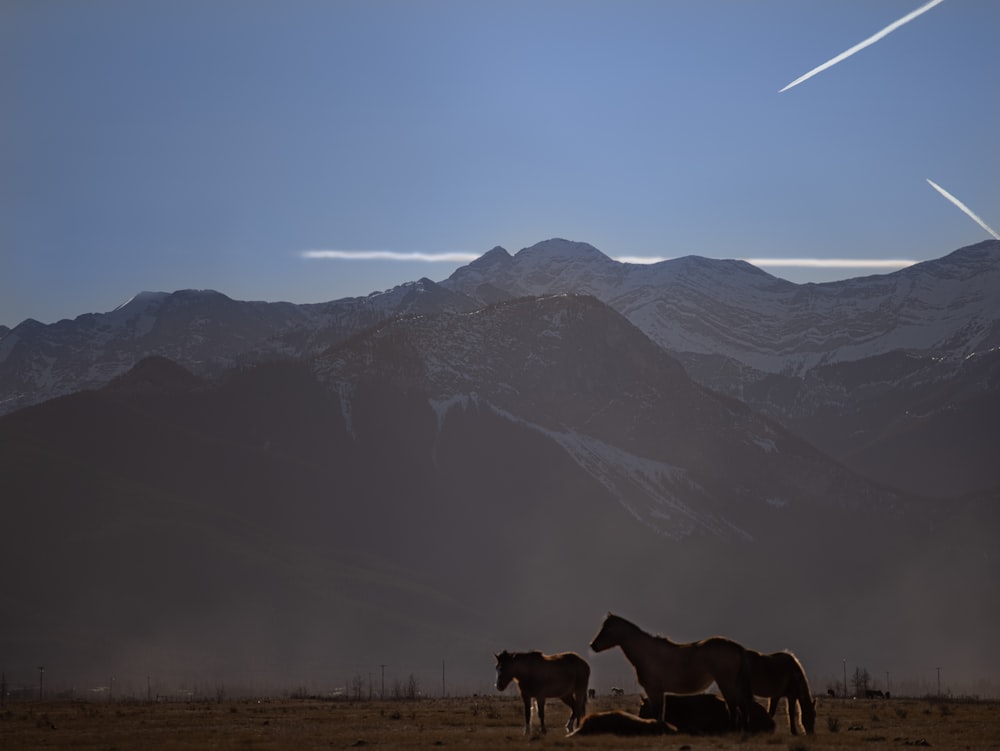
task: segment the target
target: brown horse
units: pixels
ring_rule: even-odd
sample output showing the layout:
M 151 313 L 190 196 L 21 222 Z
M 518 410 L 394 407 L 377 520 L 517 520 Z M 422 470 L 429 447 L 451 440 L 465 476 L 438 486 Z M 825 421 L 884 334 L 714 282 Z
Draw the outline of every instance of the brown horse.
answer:
M 568 735 L 586 735 L 609 734 L 621 736 L 661 735 L 677 732 L 671 726 L 657 720 L 643 718 L 630 713 L 619 710 L 612 710 L 587 714 L 583 719 L 578 728 Z
M 650 635 L 622 617 L 608 613 L 599 632 L 589 646 L 597 653 L 616 646 L 620 647 L 635 670 L 637 679 L 648 695 L 653 718 L 663 719 L 663 698 L 665 693 L 689 694 L 702 692 L 715 682 L 725 698 L 733 729 L 750 730 L 751 706 L 753 700 L 750 685 L 750 674 L 746 651 L 740 644 L 722 637 L 712 637 L 692 643 L 676 643 L 664 637 Z
M 566 726 L 567 731 L 573 730 L 574 724 L 578 726 L 586 711 L 590 668 L 587 662 L 575 653 L 569 652 L 552 655 L 546 655 L 538 651 L 512 653 L 504 651 L 496 655 L 497 687 L 499 691 L 505 690 L 512 680 L 516 680 L 524 705 L 525 735 L 531 735 L 531 699 L 536 701 L 541 733 L 546 733 L 544 710 L 546 697 L 560 698 L 572 711 Z
M 709 735 L 726 733 L 732 730 L 732 721 L 725 701 L 713 694 L 677 695 L 668 694 L 664 697 L 663 712 L 663 722 L 675 728 L 680 733 L 695 735 Z M 750 711 L 750 733 L 768 733 L 774 731 L 775 723 L 766 710 L 757 702 L 753 702 Z M 652 711 L 647 697 L 642 697 L 638 717 L 643 718 L 652 718 Z
M 798 734 L 798 719 L 800 715 L 803 728 L 807 734 L 813 734 L 815 730 L 816 710 L 804 669 L 798 659 L 789 651 L 765 654 L 751 650 L 747 650 L 751 674 L 751 685 L 754 696 L 767 697 L 769 701 L 768 710 L 771 717 L 775 715 L 778 703 L 782 697 L 786 698 L 790 733 Z

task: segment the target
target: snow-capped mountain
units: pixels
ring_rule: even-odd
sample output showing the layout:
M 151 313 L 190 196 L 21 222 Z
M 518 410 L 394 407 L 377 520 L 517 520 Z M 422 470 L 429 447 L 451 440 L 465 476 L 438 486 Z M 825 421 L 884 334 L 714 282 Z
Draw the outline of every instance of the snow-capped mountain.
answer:
M 819 365 L 867 358 L 896 350 L 959 358 L 1000 345 L 1000 241 L 989 241 L 958 250 L 948 256 L 889 274 L 822 284 L 796 284 L 776 278 L 743 261 L 719 261 L 690 256 L 648 265 L 618 263 L 588 244 L 556 239 L 540 243 L 511 256 L 498 247 L 456 272 L 441 285 L 488 303 L 503 294 L 513 297 L 571 292 L 591 294 L 620 312 L 665 349 L 680 354 L 714 358 L 723 357 L 759 372 L 799 376 Z
M 738 399 L 782 423 L 831 454 L 895 486 L 928 487 L 928 477 L 906 471 L 877 474 L 889 440 L 895 453 L 918 444 L 927 457 L 947 446 L 964 445 L 970 432 L 956 413 L 981 414 L 984 402 L 1000 388 L 998 369 L 987 367 L 1000 343 L 1000 241 L 983 242 L 894 273 L 823 284 L 798 285 L 774 277 L 742 261 L 712 260 L 690 256 L 650 265 L 621 264 L 588 244 L 552 239 L 512 254 L 498 246 L 439 283 L 424 279 L 371 295 L 310 305 L 234 301 L 216 292 L 143 293 L 110 313 L 85 315 L 48 326 L 29 320 L 0 335 L 0 414 L 80 389 L 97 388 L 149 355 L 166 356 L 205 377 L 236 365 L 277 357 L 313 356 L 373 326 L 401 315 L 469 312 L 503 300 L 569 293 L 591 295 L 612 307 L 677 359 L 696 382 Z M 974 492 L 1000 483 L 990 460 L 977 460 L 977 465 L 936 481 L 936 494 Z
M 618 313 L 589 295 L 510 300 L 467 313 L 396 317 L 306 360 L 274 360 L 204 380 L 164 358 L 148 358 L 100 390 L 72 394 L 0 417 L 3 519 L 17 533 L 0 548 L 0 568 L 22 567 L 0 602 L 0 652 L 36 662 L 38 652 L 62 669 L 141 670 L 230 682 L 306 674 L 337 682 L 372 664 L 408 665 L 425 657 L 473 680 L 497 647 L 583 648 L 606 609 L 650 614 L 679 636 L 723 631 L 760 648 L 791 647 L 812 665 L 840 659 L 844 647 L 872 649 L 894 666 L 923 658 L 933 624 L 922 615 L 929 598 L 951 612 L 994 612 L 996 604 L 983 594 L 995 581 L 981 566 L 994 541 L 985 516 L 961 516 L 970 506 L 955 503 L 949 514 L 865 480 L 743 404 L 693 383 L 679 363 Z M 961 647 L 949 664 L 982 666 L 981 634 L 993 621 L 985 616 L 949 630 Z M 856 635 L 858 611 L 870 622 L 898 625 Z M 41 538 L 47 551 L 39 565 L 24 567 Z M 775 634 L 774 612 L 782 612 L 782 633 Z
M 475 303 L 424 279 L 371 295 L 317 304 L 303 304 L 237 301 L 212 290 L 184 290 L 171 293 L 143 291 L 106 314 L 89 314 L 47 325 L 29 319 L 0 337 L 0 415 L 46 399 L 85 389 L 99 388 L 149 355 L 167 357 L 202 375 L 213 375 L 236 365 L 277 356 L 297 356 L 313 353 L 395 315 L 468 309 Z

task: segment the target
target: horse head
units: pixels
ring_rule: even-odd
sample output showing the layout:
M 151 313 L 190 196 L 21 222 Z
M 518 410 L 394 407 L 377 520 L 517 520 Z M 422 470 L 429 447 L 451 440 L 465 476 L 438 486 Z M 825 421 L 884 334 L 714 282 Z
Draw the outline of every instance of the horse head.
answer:
M 808 697 L 799 699 L 800 709 L 800 713 L 802 724 L 807 734 L 811 735 L 815 733 L 816 709 L 816 700 L 807 696 Z
M 624 619 L 609 612 L 607 614 L 600 630 L 591 642 L 589 646 L 595 652 L 601 652 L 616 646 L 620 645 L 620 635 L 622 625 L 628 623 Z
M 495 655 L 496 663 L 497 680 L 496 684 L 498 691 L 504 691 L 514 678 L 513 666 L 514 660 L 514 655 L 505 650 L 500 653 Z

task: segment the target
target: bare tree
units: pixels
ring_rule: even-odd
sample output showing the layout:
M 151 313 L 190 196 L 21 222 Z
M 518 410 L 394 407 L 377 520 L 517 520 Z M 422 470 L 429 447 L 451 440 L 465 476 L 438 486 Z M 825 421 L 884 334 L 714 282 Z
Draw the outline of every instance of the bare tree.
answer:
M 355 701 L 360 701 L 362 697 L 363 685 L 363 680 L 361 674 L 356 674 L 351 678 L 350 691 L 351 696 Z
M 418 682 L 415 676 L 411 673 L 408 678 L 406 690 L 406 695 L 408 699 L 412 700 L 416 699 L 419 693 L 419 689 Z
M 869 672 L 864 667 L 857 667 L 854 672 L 851 682 L 853 686 L 856 696 L 861 697 L 865 697 L 871 678 Z

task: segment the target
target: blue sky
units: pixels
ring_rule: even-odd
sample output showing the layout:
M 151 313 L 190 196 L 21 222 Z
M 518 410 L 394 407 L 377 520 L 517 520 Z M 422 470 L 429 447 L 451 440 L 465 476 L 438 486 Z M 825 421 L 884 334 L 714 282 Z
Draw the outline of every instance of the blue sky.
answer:
M 925 182 L 930 177 L 995 228 L 1000 222 L 1000 71 L 996 51 L 1000 4 L 994 0 L 946 0 L 875 44 L 782 94 L 786 84 L 920 6 L 922 0 L 362 0 L 358 2 L 287 0 L 6 0 L 0 4 L 0 322 L 12 326 L 29 316 L 45 322 L 110 309 L 140 290 L 212 288 L 239 299 L 317 302 L 379 290 L 423 276 L 443 280 L 462 262 L 307 259 L 307 250 L 483 253 L 498 244 L 513 252 L 553 236 L 589 242 L 613 257 L 701 255 L 716 258 L 808 258 L 931 259 L 989 235 Z M 799 281 L 852 277 L 872 270 L 770 268 L 772 273 Z

